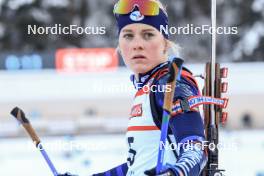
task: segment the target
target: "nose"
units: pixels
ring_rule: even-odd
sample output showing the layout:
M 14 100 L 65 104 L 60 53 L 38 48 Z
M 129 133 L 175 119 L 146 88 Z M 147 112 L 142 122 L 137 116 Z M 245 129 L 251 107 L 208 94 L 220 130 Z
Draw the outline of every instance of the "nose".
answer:
M 140 37 L 135 37 L 132 44 L 133 50 L 143 50 L 144 48 L 144 43 Z
M 141 45 L 137 45 L 133 47 L 133 50 L 143 50 L 143 46 Z

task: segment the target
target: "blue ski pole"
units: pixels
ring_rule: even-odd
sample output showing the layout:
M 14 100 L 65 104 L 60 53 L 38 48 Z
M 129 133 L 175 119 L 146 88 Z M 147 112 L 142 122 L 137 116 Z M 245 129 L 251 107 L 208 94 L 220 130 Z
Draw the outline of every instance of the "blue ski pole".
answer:
M 161 133 L 159 147 L 158 157 L 156 171 L 157 174 L 163 171 L 163 164 L 165 149 L 166 137 L 167 139 L 169 120 L 171 115 L 172 107 L 172 103 L 174 95 L 176 85 L 176 81 L 177 79 L 180 75 L 181 69 L 183 62 L 184 61 L 178 58 L 174 58 L 171 62 L 170 66 L 169 67 L 169 73 L 170 75 L 167 81 L 166 86 L 170 86 L 171 87 L 171 91 L 168 91 L 164 93 L 163 111 L 161 129 Z M 164 144 L 165 145 L 160 145 L 160 144 Z
M 31 125 L 29 121 L 25 116 L 25 114 L 20 108 L 16 107 L 11 111 L 11 115 L 13 115 L 17 120 L 25 129 L 33 141 L 36 146 L 40 151 L 45 160 L 52 172 L 54 176 L 58 176 L 58 172 L 57 171 L 47 154 L 42 145 L 40 140 L 35 131 Z

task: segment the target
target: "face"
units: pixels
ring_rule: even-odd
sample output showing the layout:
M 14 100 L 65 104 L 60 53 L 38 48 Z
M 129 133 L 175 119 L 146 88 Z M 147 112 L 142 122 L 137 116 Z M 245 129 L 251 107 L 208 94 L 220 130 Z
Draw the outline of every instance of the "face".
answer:
M 162 34 L 155 28 L 149 25 L 143 24 L 131 24 L 124 27 L 121 31 L 119 37 L 119 47 L 123 58 L 126 65 L 136 74 L 145 73 L 153 68 L 159 64 L 164 62 L 167 60 L 166 55 L 166 41 Z

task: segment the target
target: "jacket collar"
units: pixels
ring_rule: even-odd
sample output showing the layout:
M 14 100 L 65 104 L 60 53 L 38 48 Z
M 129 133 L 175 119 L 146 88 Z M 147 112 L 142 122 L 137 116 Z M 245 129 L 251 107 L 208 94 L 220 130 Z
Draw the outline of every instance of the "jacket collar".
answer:
M 130 80 L 133 82 L 134 86 L 137 90 L 141 89 L 147 82 L 148 80 L 149 82 L 149 78 L 159 70 L 166 65 L 168 65 L 169 60 L 165 62 L 160 64 L 155 67 L 149 71 L 145 73 L 139 74 L 138 77 L 138 81 L 136 78 L 134 74 L 133 73 L 130 77 Z

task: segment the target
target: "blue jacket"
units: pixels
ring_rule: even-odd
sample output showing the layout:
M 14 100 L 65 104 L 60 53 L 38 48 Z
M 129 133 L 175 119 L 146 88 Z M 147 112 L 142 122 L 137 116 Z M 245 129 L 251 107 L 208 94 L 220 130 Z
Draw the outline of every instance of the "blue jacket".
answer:
M 174 135 L 176 142 L 183 144 L 191 140 L 194 143 L 201 143 L 205 140 L 203 119 L 198 111 L 191 111 L 178 114 L 172 117 L 169 122 L 169 133 Z M 182 146 L 177 154 L 178 161 L 173 165 L 166 165 L 167 168 L 173 171 L 176 176 L 180 175 L 181 172 L 186 176 L 198 176 L 207 162 L 207 157 L 204 151 L 199 147 L 195 147 L 186 150 Z M 157 66 L 148 72 L 144 74 L 140 74 L 138 80 L 136 80 L 134 75 L 131 76 L 131 80 L 137 90 L 141 89 L 149 80 L 152 75 L 159 71 L 160 71 L 158 78 L 154 80 L 153 84 L 161 86 L 166 84 L 167 79 L 169 75 L 167 74 L 166 70 L 168 67 L 168 61 Z M 199 91 L 194 79 L 190 77 L 182 75 L 180 80 L 178 80 L 175 88 L 175 92 L 173 100 L 175 102 L 178 100 L 183 100 L 191 96 L 199 95 Z M 160 128 L 162 119 L 162 109 L 164 96 L 164 92 L 160 91 L 150 93 L 151 101 L 151 106 L 152 112 L 154 119 L 155 124 Z M 97 174 L 94 174 L 94 176 L 125 176 L 128 169 L 126 162 L 116 167 L 105 172 Z M 183 70 L 191 75 L 191 74 L 187 69 L 183 68 Z

